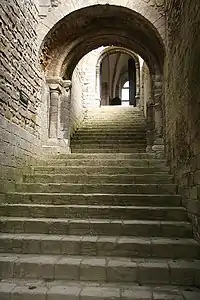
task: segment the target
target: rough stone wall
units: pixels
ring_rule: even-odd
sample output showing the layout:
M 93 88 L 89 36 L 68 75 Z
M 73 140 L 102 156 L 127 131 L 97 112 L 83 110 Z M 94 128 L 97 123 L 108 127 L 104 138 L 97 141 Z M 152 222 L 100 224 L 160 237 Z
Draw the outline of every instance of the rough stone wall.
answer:
M 36 45 L 37 36 L 36 31 L 36 27 L 38 24 L 38 11 L 33 1 L 9 0 L 11 1 L 2 0 L 0 3 L 0 16 L 1 20 L 0 33 L 0 140 L 1 144 L 0 149 L 0 170 L 1 168 L 0 180 L 15 179 L 21 166 L 32 156 L 36 153 L 35 147 L 39 146 L 40 126 L 40 120 L 37 113 L 40 103 L 40 74 L 38 67 Z
M 70 132 L 72 136 L 83 119 L 87 111 L 95 107 L 99 106 L 99 101 L 96 101 L 95 96 L 96 98 L 96 92 L 95 88 L 96 84 L 96 66 L 99 55 L 102 49 L 101 48 L 92 51 L 82 58 L 76 67 L 73 73 L 72 80 L 71 100 L 70 123 Z
M 200 19 L 199 0 L 184 1 L 178 0 L 168 0 L 166 4 L 167 20 L 167 56 L 165 68 L 166 80 L 166 86 L 165 90 L 166 94 L 165 105 L 165 118 L 166 124 L 165 129 L 167 148 L 167 156 L 176 180 L 180 187 L 180 192 L 185 195 L 185 204 L 188 208 L 194 227 L 195 233 L 200 241 L 200 195 L 198 186 L 200 183 L 200 132 L 199 128 L 200 124 L 200 69 L 200 59 L 199 55 L 200 51 L 200 37 L 199 33 L 200 23 Z

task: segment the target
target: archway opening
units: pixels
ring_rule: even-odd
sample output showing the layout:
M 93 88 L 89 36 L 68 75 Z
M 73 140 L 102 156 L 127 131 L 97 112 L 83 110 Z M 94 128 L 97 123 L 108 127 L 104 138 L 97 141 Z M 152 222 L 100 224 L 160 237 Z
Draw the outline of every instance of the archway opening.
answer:
M 51 86 L 50 89 L 55 90 L 55 85 L 52 85 L 53 82 L 58 85 L 56 92 L 51 93 L 49 102 L 54 111 L 51 116 L 52 109 L 50 109 L 50 127 L 53 123 L 53 138 L 57 139 L 63 136 L 68 138 L 76 129 L 84 115 L 84 111 L 88 109 L 85 99 L 85 85 L 82 74 L 87 71 L 82 68 L 76 68 L 83 57 L 92 51 L 101 47 L 121 47 L 139 55 L 146 63 L 150 71 L 151 78 L 161 81 L 163 68 L 164 56 L 165 51 L 162 39 L 154 25 L 142 15 L 130 9 L 124 7 L 112 5 L 94 5 L 73 12 L 62 19 L 51 29 L 44 40 L 41 50 L 41 59 L 47 79 L 47 84 Z M 132 76 L 132 87 L 132 96 L 129 95 L 129 104 L 136 105 L 135 100 L 137 96 L 136 88 L 134 84 L 135 80 Z M 133 68 L 133 62 L 134 58 L 130 56 L 129 63 Z M 155 93 L 156 97 L 160 95 L 160 90 L 156 89 Z M 65 117 L 63 112 L 62 107 L 66 110 Z M 115 93 L 114 97 L 117 92 L 117 86 L 116 84 Z M 70 93 L 69 86 L 73 85 Z M 67 85 L 67 94 L 65 89 Z M 121 91 L 122 86 L 118 90 Z M 60 100 L 63 103 L 59 104 Z
M 126 49 L 118 47 L 107 47 L 100 56 L 101 60 L 100 66 L 97 66 L 97 78 L 100 82 L 97 86 L 100 90 L 100 106 L 111 105 L 125 105 L 125 97 L 122 102 L 122 97 L 123 88 L 124 82 L 128 81 L 129 85 L 128 92 L 128 96 L 126 96 L 126 106 L 128 105 L 137 106 L 136 95 L 139 97 L 140 91 L 140 65 L 139 60 L 137 55 L 135 54 L 130 55 L 131 52 Z

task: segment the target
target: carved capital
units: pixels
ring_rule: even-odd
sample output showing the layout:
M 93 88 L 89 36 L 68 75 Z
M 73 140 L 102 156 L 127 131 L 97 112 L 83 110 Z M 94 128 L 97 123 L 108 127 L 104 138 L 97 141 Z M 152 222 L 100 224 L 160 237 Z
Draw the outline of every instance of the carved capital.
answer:
M 61 85 L 62 79 L 59 77 L 47 77 L 46 81 L 49 86 L 50 90 L 50 92 L 55 91 L 59 92 L 60 94 L 61 92 Z
M 63 88 L 68 92 L 71 88 L 72 87 L 72 83 L 71 80 L 63 80 L 62 83 Z

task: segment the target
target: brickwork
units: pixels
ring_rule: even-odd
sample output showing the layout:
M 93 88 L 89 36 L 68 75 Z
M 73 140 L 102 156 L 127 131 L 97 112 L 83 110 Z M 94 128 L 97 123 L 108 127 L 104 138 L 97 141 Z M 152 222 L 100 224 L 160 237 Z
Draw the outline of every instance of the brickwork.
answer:
M 21 1 L 14 0 L 12 1 L 1 1 L 0 5 L 2 22 L 1 31 L 1 39 L 0 64 L 1 68 L 0 105 L 0 114 L 2 115 L 12 122 L 27 130 L 37 136 L 39 131 L 38 122 L 36 116 L 36 112 L 40 102 L 40 73 L 38 69 L 37 53 L 36 48 L 36 40 L 37 38 L 36 27 L 38 23 L 37 16 L 37 10 L 32 0 L 23 5 Z
M 167 56 L 165 74 L 166 72 L 166 95 L 165 108 L 166 136 L 167 156 L 172 170 L 175 175 L 176 181 L 180 185 L 180 190 L 186 197 L 185 201 L 191 216 L 196 234 L 200 239 L 200 201 L 197 201 L 198 197 L 198 186 L 200 182 L 199 172 L 200 166 L 200 138 L 199 127 L 200 87 L 199 83 L 200 73 L 199 64 L 200 38 L 199 34 L 200 20 L 199 1 L 195 0 L 187 2 L 178 0 L 174 1 L 167 0 Z
M 21 172 L 21 167 L 32 163 L 35 156 L 38 155 L 39 141 L 36 137 L 17 125 L 12 123 L 1 116 L 0 119 L 0 144 L 1 142 L 0 151 L 0 191 L 2 192 L 8 188 L 7 183 L 9 181 L 9 188 L 12 188 L 13 183 L 20 180 Z
M 41 101 L 40 88 L 41 80 L 38 68 L 36 44 L 37 36 L 36 29 L 38 22 L 38 14 L 37 9 L 33 1 L 21 1 L 17 0 L 7 1 L 2 0 L 0 3 L 1 27 L 0 32 L 0 122 L 0 140 L 1 144 L 0 151 L 0 167 L 1 171 L 0 176 L 1 184 L 5 179 L 11 181 L 18 178 L 20 167 L 29 161 L 31 156 L 36 155 L 36 149 L 39 144 L 38 138 L 40 134 L 39 118 L 36 114 Z

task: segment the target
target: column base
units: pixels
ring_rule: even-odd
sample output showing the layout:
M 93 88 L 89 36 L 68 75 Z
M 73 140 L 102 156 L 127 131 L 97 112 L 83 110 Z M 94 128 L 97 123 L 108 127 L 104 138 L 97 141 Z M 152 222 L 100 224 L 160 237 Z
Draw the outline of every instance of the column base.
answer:
M 65 154 L 69 154 L 71 153 L 70 144 L 68 139 L 55 139 L 51 138 L 50 140 L 49 138 L 45 145 L 42 146 L 43 154 L 44 155 L 48 155 Z

